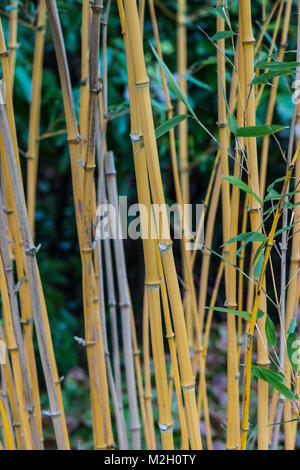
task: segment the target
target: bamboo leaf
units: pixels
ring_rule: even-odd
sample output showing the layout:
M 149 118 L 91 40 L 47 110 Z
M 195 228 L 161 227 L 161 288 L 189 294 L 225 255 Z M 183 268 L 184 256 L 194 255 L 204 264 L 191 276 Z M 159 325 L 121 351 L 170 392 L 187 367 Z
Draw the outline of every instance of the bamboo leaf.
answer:
M 204 307 L 207 309 L 221 312 L 233 314 L 243 318 L 247 321 L 250 321 L 251 319 L 251 313 L 247 311 L 244 311 L 231 309 L 220 307 Z M 264 312 L 260 311 L 257 316 L 257 318 L 261 318 L 264 314 Z
M 169 130 L 173 128 L 181 122 L 188 118 L 188 115 L 184 114 L 180 114 L 166 121 L 156 128 L 155 133 L 156 139 L 160 138 L 163 135 L 170 131 Z
M 266 84 L 274 78 L 274 77 L 279 76 L 284 76 L 293 74 L 296 71 L 292 70 L 274 70 L 276 71 L 272 71 L 260 74 L 260 75 L 254 78 L 250 84 L 250 85 L 265 84 Z
M 286 128 L 286 126 L 272 124 L 268 125 L 262 125 L 252 126 L 240 127 L 236 130 L 235 135 L 241 137 L 261 137 L 269 135 L 280 131 Z
M 269 61 L 261 61 L 256 63 L 255 68 L 256 69 L 280 70 L 292 69 L 296 69 L 300 64 L 300 62 L 286 61 L 287 62 Z
M 250 194 L 261 204 L 262 204 L 262 202 L 258 195 L 253 191 L 250 189 L 248 185 L 238 178 L 234 176 L 229 176 L 223 175 L 222 177 L 231 184 L 238 187 L 242 190 Z
M 261 253 L 259 256 L 258 260 L 254 268 L 254 270 L 253 272 L 255 277 L 258 278 L 259 278 L 263 264 L 264 257 L 264 253 Z
M 215 41 L 229 38 L 233 36 L 236 34 L 231 31 L 219 31 L 210 38 L 213 41 Z
M 280 374 L 276 372 L 265 369 L 264 367 L 252 365 L 252 369 L 251 370 L 253 375 L 259 379 L 263 380 L 271 384 L 275 389 L 279 391 L 279 393 L 291 400 L 293 399 L 293 392 L 283 383 L 284 377 Z
M 296 223 L 293 223 L 293 224 L 283 227 L 277 231 L 275 233 L 274 237 L 275 237 L 287 231 L 288 231 L 296 225 Z
M 256 232 L 247 232 L 239 234 L 228 241 L 224 244 L 224 246 L 234 242 L 245 241 L 249 238 L 251 237 L 251 241 L 265 241 L 266 236 L 262 233 Z
M 207 89 L 205 90 L 211 91 L 212 89 L 212 87 L 205 83 L 206 82 L 201 81 L 190 75 L 186 74 L 185 77 L 186 79 L 192 83 L 200 88 Z
M 295 373 L 297 373 L 299 364 L 299 346 L 297 338 L 297 334 L 294 332 L 289 334 L 286 341 L 288 357 L 292 368 Z
M 227 23 L 228 23 L 227 17 L 225 11 L 225 7 L 223 3 L 223 1 L 221 4 L 214 8 L 214 12 L 219 16 Z
M 265 241 L 260 245 L 255 254 L 253 260 L 253 264 L 252 262 L 253 266 L 256 262 L 258 258 L 265 246 L 267 240 L 265 238 Z
M 292 318 L 292 319 L 289 326 L 287 333 L 288 335 L 295 332 L 296 325 L 296 321 L 295 318 Z
M 272 321 L 268 315 L 266 317 L 265 327 L 265 331 L 267 339 L 268 344 L 272 347 L 274 348 L 276 346 L 277 342 L 276 330 L 274 325 Z
M 172 90 L 176 95 L 185 105 L 191 114 L 196 118 L 196 116 L 193 110 L 186 97 L 180 88 L 172 74 L 169 69 L 150 42 L 150 44 L 152 51 L 156 58 L 159 64 L 163 70 L 170 86 Z
M 228 102 L 226 98 L 226 94 L 224 88 L 222 80 L 221 79 L 221 83 L 222 93 L 226 106 L 228 114 L 228 124 L 229 128 L 232 133 L 235 133 L 238 127 L 238 125 L 235 116 L 231 114 L 229 107 Z

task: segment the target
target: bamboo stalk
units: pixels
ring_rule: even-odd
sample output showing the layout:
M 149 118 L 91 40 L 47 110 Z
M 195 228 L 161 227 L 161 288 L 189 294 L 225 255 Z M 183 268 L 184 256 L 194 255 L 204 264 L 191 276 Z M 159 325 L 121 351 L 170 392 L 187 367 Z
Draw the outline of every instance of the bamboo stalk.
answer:
M 129 404 L 131 424 L 132 444 L 134 449 L 139 449 L 141 445 L 140 432 L 140 425 L 135 382 L 132 342 L 130 320 L 130 300 L 129 296 L 123 240 L 119 236 L 121 228 L 118 224 L 117 229 L 117 233 L 114 237 L 114 244 L 115 258 L 119 261 L 116 267 L 119 293 L 119 304 L 121 312 L 122 328 L 123 344 L 126 367 L 125 366 L 127 388 L 129 397 Z M 107 152 L 105 156 L 105 167 L 108 197 L 109 202 L 114 208 L 117 216 L 117 220 L 119 220 L 117 193 L 114 164 L 111 153 Z
M 8 45 L 10 52 L 9 61 L 10 73 L 11 71 L 10 86 L 11 90 L 13 90 L 14 86 L 15 69 L 16 57 L 16 51 L 18 47 L 17 38 L 18 24 L 18 20 L 19 2 L 15 0 L 11 0 L 10 5 L 11 9 L 9 15 L 9 41 Z
M 240 443 L 239 428 L 239 407 L 238 384 L 237 352 L 236 345 L 236 325 L 234 316 L 228 315 L 227 318 L 227 415 L 227 438 L 226 445 L 227 449 L 234 449 L 239 448 Z M 217 40 L 218 50 L 217 48 L 218 83 L 218 121 L 220 141 L 220 162 L 222 175 L 229 175 L 227 151 L 229 144 L 229 138 L 227 126 L 226 105 L 223 95 L 223 89 L 226 94 L 225 67 L 225 59 L 224 55 L 225 45 L 225 39 Z M 236 226 L 230 223 L 236 215 L 232 213 L 230 205 L 230 195 L 228 182 L 222 178 L 222 209 L 223 231 L 223 238 L 224 242 L 230 240 L 231 228 Z M 236 274 L 235 270 L 231 264 L 226 263 L 225 268 L 225 276 L 226 306 L 231 309 L 236 309 Z M 217 16 L 217 31 L 224 31 L 224 20 L 219 16 Z M 229 251 L 225 249 L 223 254 L 232 260 L 232 249 Z M 220 1 L 216 4 L 220 6 Z
M 264 254 L 263 263 L 257 286 L 248 333 L 248 340 L 246 356 L 246 366 L 245 385 L 244 396 L 243 411 L 242 434 L 242 450 L 245 450 L 246 446 L 248 430 L 249 405 L 250 395 L 251 371 L 251 363 L 254 331 L 260 300 L 265 274 L 273 244 L 274 237 L 284 201 L 284 196 L 281 196 L 277 206 L 272 225 L 267 239 L 266 250 Z M 282 187 L 281 195 L 285 194 L 296 162 L 299 154 L 300 148 L 298 147 L 288 168 L 284 183 Z
M 136 4 L 134 0 L 125 0 L 125 15 L 130 48 L 136 52 L 133 55 L 133 65 L 137 95 L 138 108 L 140 112 L 141 120 L 141 126 L 144 138 L 144 142 L 148 168 L 150 179 L 150 185 L 154 200 L 160 207 L 164 207 L 164 195 L 158 159 L 153 120 L 149 91 L 149 79 L 146 72 Z M 180 367 L 189 427 L 191 439 L 191 448 L 202 448 L 200 433 L 197 421 L 197 412 L 195 396 L 194 381 L 189 353 L 187 334 L 182 305 L 170 239 L 168 235 L 167 240 L 160 240 L 159 247 L 161 254 L 166 280 L 167 290 L 168 290 L 178 349 Z M 163 226 L 167 228 L 166 214 L 163 210 Z
M 288 0 L 286 1 L 281 38 L 279 52 L 277 60 L 282 62 L 284 59 L 284 54 L 286 47 L 288 33 L 290 21 L 291 14 L 292 0 Z M 266 180 L 267 163 L 269 148 L 270 136 L 265 136 L 263 139 L 261 154 L 260 177 L 260 194 L 262 198 L 264 197 Z M 265 122 L 266 126 L 267 125 L 271 124 L 273 117 L 279 80 L 279 77 L 274 77 L 270 93 L 268 107 Z
M 154 427 L 153 416 L 152 398 L 151 379 L 150 355 L 149 334 L 149 315 L 148 298 L 146 288 L 144 288 L 143 315 L 143 352 L 144 366 L 145 388 L 145 393 L 144 397 L 147 416 L 147 420 L 149 425 L 149 430 L 151 442 L 151 447 L 149 448 L 156 451 L 156 444 Z
M 31 99 L 29 121 L 28 143 L 27 154 L 27 207 L 30 226 L 33 238 L 34 238 L 35 216 L 36 194 L 37 173 L 38 163 L 39 143 L 38 139 L 39 135 L 40 119 L 41 98 L 42 76 L 45 38 L 46 16 L 46 5 L 44 0 L 40 0 L 36 30 L 35 47 L 34 51 L 33 68 Z
M 254 70 L 254 39 L 252 31 L 251 3 L 247 0 L 242 0 L 239 4 L 240 9 L 239 14 L 241 18 L 241 37 L 245 71 L 245 88 L 252 81 Z M 258 410 L 258 443 L 259 449 L 266 449 L 268 446 L 268 434 L 267 430 L 268 420 L 268 383 L 259 379 L 258 384 L 259 403 Z M 248 182 L 249 186 L 255 193 L 259 195 L 259 184 L 257 154 L 256 138 L 250 137 L 245 139 L 247 150 Z M 266 349 L 265 323 L 266 315 L 258 320 L 258 327 L 261 333 L 262 337 L 258 337 L 257 341 L 258 355 L 257 362 L 259 365 L 267 367 L 269 363 L 268 353 Z M 256 124 L 256 117 L 254 87 L 252 86 L 245 96 L 246 107 L 244 103 L 246 126 L 252 126 Z M 261 232 L 261 222 L 260 209 L 257 200 L 251 196 L 249 200 L 251 229 L 254 232 Z M 263 294 L 260 298 L 260 307 L 266 314 L 266 298 Z M 245 446 L 245 439 L 247 423 L 243 421 L 242 436 L 243 434 L 243 446 Z M 259 247 L 259 242 L 253 242 L 253 254 Z

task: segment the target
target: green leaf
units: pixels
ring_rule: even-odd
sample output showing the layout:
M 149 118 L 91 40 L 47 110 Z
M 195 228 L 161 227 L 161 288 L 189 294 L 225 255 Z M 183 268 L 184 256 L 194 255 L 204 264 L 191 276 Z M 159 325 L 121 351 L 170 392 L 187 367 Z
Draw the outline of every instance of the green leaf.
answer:
M 286 128 L 286 126 L 272 124 L 268 125 L 262 125 L 252 126 L 240 127 L 236 130 L 235 135 L 241 137 L 260 137 L 272 134 L 280 131 Z
M 210 91 L 212 90 L 212 87 L 207 84 L 206 83 L 201 81 L 190 75 L 186 74 L 187 75 L 184 75 L 186 79 L 195 85 L 199 87 L 207 90 Z
M 196 118 L 196 116 L 193 110 L 186 97 L 180 88 L 169 69 L 150 42 L 150 44 L 152 51 L 156 58 L 159 64 L 163 70 L 170 86 L 172 90 L 176 95 L 185 105 L 191 114 Z
M 268 195 L 266 196 L 265 201 L 272 200 L 279 200 L 279 199 L 291 197 L 300 192 L 300 190 L 298 190 L 287 193 L 280 194 L 273 189 L 272 189 Z
M 261 271 L 263 263 L 264 257 L 264 253 L 261 253 L 259 256 L 258 260 L 254 268 L 254 270 L 253 272 L 255 277 L 258 278 L 259 278 Z
M 265 369 L 264 367 L 252 365 L 251 371 L 254 376 L 271 384 L 275 389 L 279 391 L 279 393 L 291 400 L 293 399 L 293 392 L 283 383 L 284 377 L 280 374 L 276 372 Z
M 184 114 L 180 114 L 166 121 L 160 125 L 156 128 L 155 133 L 156 139 L 160 138 L 163 135 L 170 131 L 169 130 L 173 128 L 181 122 L 188 118 L 188 115 Z
M 296 326 L 296 322 L 295 318 L 292 318 L 292 319 L 289 326 L 287 333 L 288 335 L 295 332 Z
M 267 240 L 265 239 L 266 240 L 262 243 L 261 244 L 257 250 L 254 256 L 253 261 L 253 265 L 255 264 L 258 258 L 265 246 Z
M 234 176 L 229 176 L 223 175 L 222 177 L 231 184 L 238 187 L 242 190 L 250 194 L 261 204 L 262 204 L 262 202 L 258 195 L 253 191 L 250 189 L 248 185 L 238 178 Z
M 261 61 L 257 63 L 256 62 L 255 69 L 262 69 L 262 68 L 270 70 L 277 70 L 296 69 L 300 64 L 300 62 L 296 62 L 288 61 L 284 62 L 272 61 Z
M 229 38 L 235 35 L 234 34 L 232 31 L 219 31 L 210 38 L 213 41 L 215 41 Z
M 224 244 L 224 246 L 234 242 L 244 241 L 251 237 L 251 241 L 265 241 L 265 236 L 263 233 L 253 232 L 247 232 L 239 234 L 228 241 Z
M 223 1 L 221 4 L 216 7 L 215 6 L 214 12 L 219 16 L 227 23 L 228 23 L 227 17 L 225 11 L 225 7 L 223 3 Z
M 251 319 L 251 313 L 247 311 L 244 311 L 231 309 L 219 307 L 204 307 L 207 309 L 213 310 L 226 313 L 230 313 L 241 317 L 245 319 L 246 321 L 250 321 Z M 264 314 L 265 313 L 260 310 L 257 315 L 257 318 L 261 318 Z
M 288 334 L 286 345 L 287 343 L 287 351 L 290 363 L 295 374 L 298 370 L 299 364 L 299 347 L 297 339 L 297 334 L 295 332 Z
M 275 233 L 274 237 L 275 237 L 285 232 L 286 231 L 290 230 L 292 228 L 297 224 L 295 223 L 292 224 L 284 227 L 283 227 L 277 231 Z
M 264 73 L 263 73 L 253 79 L 250 85 L 265 84 L 266 84 L 271 81 L 274 77 L 279 76 L 284 76 L 293 74 L 296 72 L 293 70 L 274 70 L 276 71 L 272 71 Z
M 235 116 L 231 114 L 229 107 L 228 102 L 226 98 L 226 94 L 224 88 L 222 80 L 221 81 L 222 93 L 226 106 L 228 114 L 228 124 L 229 128 L 232 133 L 235 133 L 238 127 L 238 125 Z
M 277 343 L 277 339 L 275 327 L 272 321 L 268 315 L 266 317 L 265 327 L 265 331 L 267 339 L 267 341 L 270 347 L 275 347 Z

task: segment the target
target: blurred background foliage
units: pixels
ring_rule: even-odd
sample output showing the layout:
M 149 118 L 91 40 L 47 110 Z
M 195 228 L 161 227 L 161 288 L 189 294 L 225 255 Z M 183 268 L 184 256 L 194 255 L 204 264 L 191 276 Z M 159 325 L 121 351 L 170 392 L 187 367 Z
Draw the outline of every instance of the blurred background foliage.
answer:
M 60 374 L 65 376 L 63 387 L 70 430 L 74 431 L 73 445 L 88 447 L 92 444 L 85 352 L 74 340 L 74 336 L 84 337 L 81 283 L 81 267 L 74 213 L 68 148 L 66 140 L 63 106 L 51 33 L 48 24 L 46 35 L 42 93 L 40 158 L 38 176 L 36 222 L 36 241 L 42 245 L 38 258 L 49 314 L 56 357 Z M 116 3 L 113 1 L 108 30 L 108 73 L 109 83 L 108 94 L 111 117 L 108 128 L 108 148 L 115 152 L 119 193 L 128 196 L 130 204 L 137 201 L 135 185 L 133 162 L 131 149 L 128 95 L 126 75 L 126 63 Z M 188 90 L 189 100 L 198 117 L 213 134 L 217 135 L 216 50 L 211 41 L 199 30 L 198 25 L 211 37 L 215 32 L 214 1 L 190 0 L 188 4 Z M 19 1 L 19 21 L 14 101 L 17 129 L 23 169 L 26 165 L 25 153 L 27 148 L 28 127 L 34 42 L 35 36 L 33 26 L 36 20 L 37 1 Z M 191 201 L 198 204 L 203 201 L 216 150 L 209 137 L 194 121 L 189 119 L 189 157 L 191 164 Z M 81 1 L 57 1 L 66 46 L 77 113 L 79 112 L 80 90 L 80 55 Z M 164 60 L 176 77 L 176 0 L 157 1 L 156 6 Z M 127 266 L 133 301 L 138 335 L 141 331 L 143 286 L 143 259 L 140 241 L 125 240 Z M 150 47 L 149 40 L 154 44 L 149 13 L 146 7 L 144 41 L 147 70 L 151 80 L 152 102 L 156 127 L 166 120 L 166 109 L 163 96 L 159 69 Z M 280 81 L 274 123 L 289 126 L 292 111 L 291 88 L 293 77 L 282 77 Z M 168 137 L 164 136 L 159 141 L 160 161 L 167 202 L 175 202 L 168 142 Z M 214 367 L 221 370 L 225 381 L 225 345 L 223 352 L 224 333 L 221 324 L 213 330 L 213 346 L 217 352 Z M 272 139 L 268 177 L 268 183 L 283 174 L 285 165 L 276 143 Z M 214 385 L 210 392 L 210 399 L 224 411 L 225 384 L 214 376 Z M 261 1 L 252 1 L 254 34 L 257 38 L 261 28 Z M 266 88 L 257 113 L 257 124 L 264 124 L 270 87 Z M 7 39 L 8 26 L 9 0 L 0 0 L 1 16 Z M 237 14 L 238 2 L 229 0 L 228 4 L 233 30 L 237 32 Z M 296 34 L 296 15 L 291 14 L 294 24 L 290 25 L 288 50 L 295 50 Z M 214 243 L 217 248 L 222 243 L 221 224 L 216 224 Z M 265 36 L 263 51 L 267 53 L 274 22 L 272 21 Z M 213 428 L 222 432 L 222 413 L 215 413 Z M 217 264 L 213 258 L 209 288 L 211 290 L 216 273 Z M 179 274 L 181 262 L 179 246 L 175 242 L 175 251 Z M 200 255 L 195 270 L 195 283 L 199 287 Z M 281 146 L 286 150 L 288 131 L 281 133 Z M 226 41 L 228 58 L 232 59 L 233 54 L 230 41 Z M 289 52 L 284 60 L 295 60 L 295 52 Z M 232 70 L 227 66 L 228 87 L 230 83 Z M 45 134 L 57 132 L 56 136 L 47 139 Z M 218 302 L 222 305 L 223 292 L 220 292 Z M 269 11 L 274 2 L 267 2 Z M 176 111 L 176 99 L 173 103 Z

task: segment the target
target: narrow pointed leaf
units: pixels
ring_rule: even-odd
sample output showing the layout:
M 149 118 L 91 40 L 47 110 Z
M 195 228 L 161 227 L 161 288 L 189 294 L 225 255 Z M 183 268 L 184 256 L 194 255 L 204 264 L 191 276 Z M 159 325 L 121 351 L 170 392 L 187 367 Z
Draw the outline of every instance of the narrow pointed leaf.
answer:
M 265 327 L 265 331 L 267 339 L 267 341 L 270 347 L 275 347 L 277 343 L 277 339 L 275 327 L 272 321 L 268 315 L 266 317 Z
M 167 133 L 171 129 L 178 125 L 181 122 L 188 118 L 188 115 L 184 114 L 180 114 L 166 121 L 156 128 L 155 133 L 156 139 L 160 138 L 163 135 Z
M 297 338 L 297 334 L 294 332 L 288 335 L 287 340 L 287 351 L 289 360 L 292 368 L 295 373 L 297 373 L 299 365 L 299 346 Z
M 252 365 L 252 374 L 256 377 L 269 383 L 277 390 L 280 391 L 278 392 L 291 400 L 293 399 L 293 393 L 283 382 L 283 375 L 266 369 L 264 367 Z
M 229 38 L 235 35 L 234 34 L 232 31 L 219 31 L 210 38 L 213 41 L 215 41 Z
M 273 124 L 269 124 L 271 125 L 262 125 L 252 126 L 240 127 L 236 130 L 235 135 L 241 137 L 261 137 L 269 135 L 280 131 L 286 128 L 286 126 L 284 126 Z
M 262 204 L 262 202 L 258 195 L 253 191 L 250 189 L 248 185 L 238 178 L 234 176 L 229 176 L 223 175 L 222 177 L 231 184 L 238 187 L 242 190 L 250 194 L 261 204 Z

